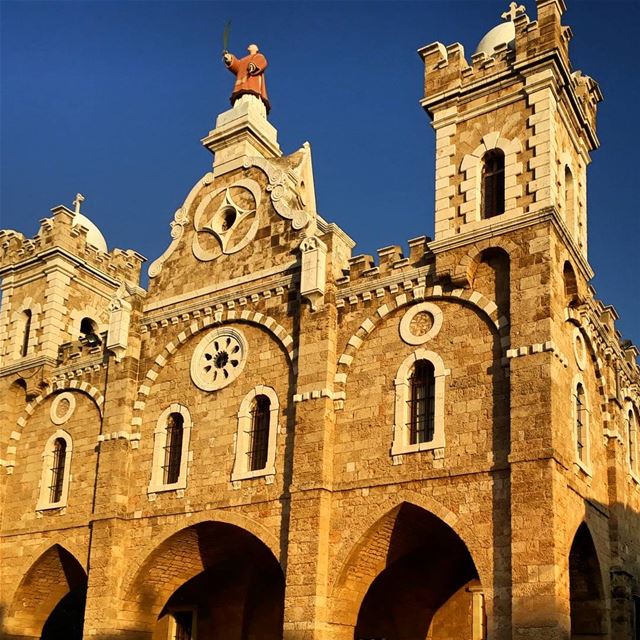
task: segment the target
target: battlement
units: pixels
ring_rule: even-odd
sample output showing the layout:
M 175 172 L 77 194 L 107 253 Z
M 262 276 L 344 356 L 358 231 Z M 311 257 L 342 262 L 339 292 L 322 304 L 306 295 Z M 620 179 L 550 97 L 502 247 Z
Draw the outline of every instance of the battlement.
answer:
M 531 20 L 527 14 L 524 6 L 511 3 L 510 10 L 502 14 L 503 22 L 487 33 L 468 60 L 463 47 L 459 42 L 448 45 L 436 42 L 421 48 L 418 52 L 425 65 L 423 106 L 433 117 L 433 107 L 442 101 L 450 100 L 452 92 L 462 92 L 466 89 L 474 88 L 488 80 L 505 80 L 501 77 L 509 72 L 513 83 L 521 82 L 522 78 L 514 70 L 518 71 L 530 65 L 554 56 L 566 70 L 568 76 L 571 72 L 568 47 L 572 36 L 571 28 L 560 24 L 565 7 L 563 0 L 537 0 L 537 20 Z M 582 79 L 588 77 L 576 72 L 571 77 L 574 91 L 585 104 L 584 110 L 589 114 L 590 123 L 594 126 L 595 106 L 601 99 L 594 81 L 589 78 L 586 83 Z
M 425 236 L 420 236 L 408 241 L 409 251 L 408 256 L 405 256 L 401 247 L 397 245 L 393 245 L 377 249 L 378 259 L 378 265 L 373 256 L 366 254 L 361 254 L 348 259 L 348 270 L 343 278 L 338 280 L 339 285 L 351 284 L 361 279 L 371 279 L 388 276 L 395 273 L 404 268 L 410 268 L 414 269 L 434 262 L 434 257 L 428 245 L 432 238 Z
M 106 244 L 96 227 L 83 216 L 80 221 L 75 220 L 77 214 L 60 204 L 52 209 L 52 217 L 41 219 L 39 230 L 33 238 L 27 238 L 22 234 L 13 230 L 0 230 L 0 269 L 9 265 L 16 265 L 56 248 L 64 250 L 90 266 L 113 278 L 135 284 L 139 284 L 142 264 L 147 260 L 136 251 L 118 249 L 106 250 Z

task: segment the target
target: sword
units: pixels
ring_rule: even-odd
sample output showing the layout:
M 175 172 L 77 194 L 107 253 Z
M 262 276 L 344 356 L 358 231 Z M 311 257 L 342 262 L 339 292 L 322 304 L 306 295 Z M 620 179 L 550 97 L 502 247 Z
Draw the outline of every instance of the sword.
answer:
M 223 52 L 226 53 L 228 52 L 228 47 L 229 39 L 231 24 L 231 20 L 229 20 L 225 25 L 223 32 Z

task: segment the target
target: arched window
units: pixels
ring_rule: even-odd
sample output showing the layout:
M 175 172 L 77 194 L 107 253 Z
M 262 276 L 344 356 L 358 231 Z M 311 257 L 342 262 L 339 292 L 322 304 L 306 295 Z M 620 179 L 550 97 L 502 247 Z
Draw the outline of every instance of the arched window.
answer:
M 576 234 L 575 205 L 575 199 L 574 180 L 573 175 L 568 165 L 565 166 L 564 183 L 565 220 L 571 234 Z
M 164 484 L 169 485 L 174 484 L 178 481 L 180 473 L 182 454 L 183 433 L 184 421 L 183 416 L 179 413 L 172 413 L 168 416 L 166 429 L 165 460 L 163 467 L 164 471 Z
M 93 347 L 98 346 L 103 342 L 99 335 L 99 331 L 97 323 L 89 317 L 85 317 L 81 319 L 80 328 L 80 340 L 86 341 L 89 346 Z
M 589 416 L 587 396 L 582 381 L 578 381 L 575 385 L 574 406 L 573 416 L 574 420 L 574 438 L 576 454 L 576 460 L 578 464 L 585 472 L 589 473 Z
M 266 464 L 268 451 L 270 413 L 270 401 L 268 397 L 264 395 L 259 395 L 255 397 L 252 413 L 252 419 L 250 437 L 250 448 L 247 454 L 249 458 L 249 470 L 254 471 L 259 470 L 264 468 Z
M 394 383 L 395 387 L 395 404 L 393 434 L 391 453 L 395 465 L 401 463 L 403 454 L 426 450 L 445 450 L 444 414 L 445 378 L 449 373 L 439 355 L 426 349 L 420 348 L 406 358 L 399 367 Z
M 37 510 L 60 508 L 65 507 L 67 502 L 70 478 L 70 470 L 72 450 L 72 441 L 70 435 L 63 430 L 58 430 L 48 440 L 42 455 L 43 462 L 39 496 Z
M 66 456 L 67 442 L 62 438 L 57 438 L 54 443 L 53 462 L 51 472 L 50 499 L 50 503 L 57 503 L 61 500 L 63 488 L 64 474 L 66 463 Z
M 639 454 L 638 445 L 638 422 L 634 410 L 630 407 L 626 415 L 628 450 L 629 465 L 632 472 L 638 476 L 639 470 L 639 465 L 638 458 Z
M 32 311 L 28 309 L 23 312 L 23 332 L 21 350 L 21 357 L 27 356 L 29 348 L 29 343 L 31 330 L 32 316 Z
M 574 269 L 569 261 L 565 261 L 563 268 L 563 279 L 565 303 L 568 306 L 572 306 L 578 303 L 578 289 L 577 280 Z
M 241 486 L 235 482 L 242 480 L 257 477 L 265 477 L 266 482 L 272 482 L 275 475 L 275 465 L 279 408 L 279 403 L 277 395 L 274 389 L 263 385 L 258 385 L 247 394 L 242 401 L 238 413 L 238 424 L 235 443 L 235 458 L 231 478 L 235 486 Z
M 489 151 L 484 155 L 482 165 L 482 219 L 490 218 L 504 213 L 505 209 L 505 158 L 504 154 L 501 150 L 496 148 Z
M 153 457 L 150 483 L 147 490 L 150 499 L 154 499 L 156 493 L 167 491 L 181 491 L 186 488 L 189 457 L 189 447 L 192 425 L 190 413 L 186 407 L 177 403 L 172 403 L 161 413 L 157 420 L 154 435 Z
M 434 436 L 435 392 L 435 374 L 433 364 L 427 360 L 420 360 L 415 363 L 411 377 L 410 408 L 410 438 L 409 444 L 413 445 L 432 441 Z

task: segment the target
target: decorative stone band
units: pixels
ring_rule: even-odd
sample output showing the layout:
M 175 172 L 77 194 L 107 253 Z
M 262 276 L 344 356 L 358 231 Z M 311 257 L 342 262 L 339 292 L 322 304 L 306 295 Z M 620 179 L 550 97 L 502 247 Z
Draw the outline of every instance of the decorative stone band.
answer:
M 526 346 L 522 346 L 517 348 L 508 349 L 506 353 L 506 358 L 510 359 L 547 352 L 551 352 L 561 363 L 565 368 L 568 367 L 569 361 L 567 357 L 557 348 L 553 341 L 548 341 L 544 343 L 538 343 Z
M 97 444 L 107 441 L 121 439 L 131 442 L 131 447 L 135 449 L 138 448 L 141 437 L 140 433 L 132 433 L 125 431 L 121 431 L 104 434 L 100 434 L 97 438 Z
M 103 412 L 104 398 L 99 390 L 88 383 L 73 380 L 68 384 L 62 381 L 53 383 L 46 388 L 42 393 L 33 400 L 27 404 L 23 412 L 16 422 L 16 430 L 11 433 L 5 458 L 0 461 L 0 466 L 4 466 L 7 470 L 7 474 L 12 474 L 16 463 L 17 442 L 20 440 L 22 431 L 31 415 L 35 412 L 36 408 L 49 396 L 54 393 L 62 391 L 71 391 L 76 390 L 85 393 L 93 399 L 101 417 Z
M 366 338 L 385 317 L 394 310 L 425 300 L 441 299 L 466 304 L 475 308 L 492 323 L 498 333 L 509 325 L 507 318 L 503 316 L 498 317 L 498 310 L 495 303 L 476 291 L 469 289 L 444 290 L 442 286 L 438 285 L 429 288 L 424 285 L 424 278 L 420 278 L 417 285 L 412 281 L 404 282 L 405 293 L 400 294 L 378 307 L 374 314 L 363 321 L 360 326 L 348 341 L 344 351 L 338 361 L 338 371 L 334 376 L 335 387 L 334 398 L 337 410 L 342 409 L 346 398 L 346 384 L 349 370 L 356 353 Z M 509 344 L 509 335 L 504 335 L 500 337 L 502 348 L 507 348 Z M 398 284 L 393 284 L 388 286 L 389 293 L 398 292 Z M 358 304 L 357 296 L 352 304 Z M 380 298 L 387 292 L 383 289 Z M 341 395 L 336 398 L 336 392 Z
M 323 389 L 316 389 L 302 393 L 294 394 L 293 399 L 294 403 L 297 403 L 325 397 L 334 400 L 344 399 L 344 394 L 336 393 L 330 389 L 325 388 Z
M 256 304 L 262 300 L 266 300 L 272 297 L 284 296 L 290 283 L 290 275 L 287 284 L 264 289 L 258 293 L 248 294 L 212 304 L 210 299 L 205 303 L 201 300 L 193 305 L 179 309 L 173 309 L 170 315 L 158 317 L 154 319 L 145 321 L 141 328 L 142 333 L 164 328 L 170 325 L 176 325 L 180 323 L 189 323 L 202 317 L 210 316 L 215 313 L 223 313 L 227 310 L 233 310 L 237 307 L 243 307 L 250 303 Z
M 204 329 L 230 322 L 244 322 L 260 326 L 268 330 L 287 354 L 289 361 L 295 372 L 295 364 L 297 357 L 297 350 L 293 348 L 293 339 L 289 333 L 272 318 L 261 313 L 245 309 L 239 312 L 234 309 L 222 310 L 214 312 L 209 308 L 209 313 L 194 320 L 190 325 L 167 344 L 156 358 L 152 367 L 148 370 L 138 391 L 136 400 L 134 404 L 134 414 L 131 421 L 132 432 L 138 432 L 142 423 L 142 414 L 146 404 L 146 399 L 150 394 L 152 386 L 171 356 L 190 338 Z

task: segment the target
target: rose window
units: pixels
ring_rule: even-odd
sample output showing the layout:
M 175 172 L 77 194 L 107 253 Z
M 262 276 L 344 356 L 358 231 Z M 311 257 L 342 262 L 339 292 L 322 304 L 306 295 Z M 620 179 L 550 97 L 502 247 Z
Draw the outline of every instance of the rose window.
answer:
M 224 328 L 212 331 L 199 343 L 194 352 L 191 363 L 191 376 L 194 383 L 200 388 L 207 391 L 217 390 L 231 383 L 241 372 L 246 361 L 247 347 L 245 338 L 238 330 Z

